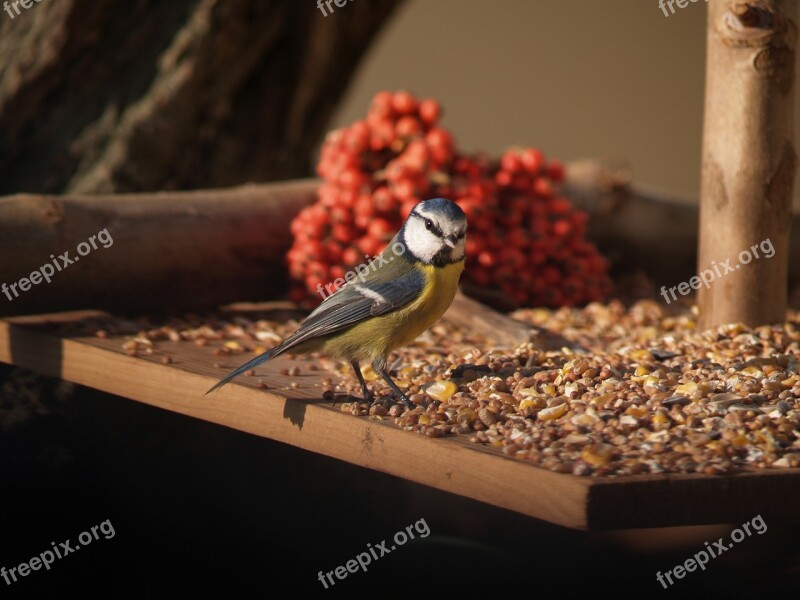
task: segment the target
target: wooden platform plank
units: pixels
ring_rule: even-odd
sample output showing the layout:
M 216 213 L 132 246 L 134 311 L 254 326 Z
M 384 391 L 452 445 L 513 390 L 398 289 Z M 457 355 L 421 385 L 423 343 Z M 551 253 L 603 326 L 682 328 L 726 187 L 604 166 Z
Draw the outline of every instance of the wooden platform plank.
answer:
M 321 399 L 321 380 L 330 373 L 304 369 L 298 378 L 280 374 L 286 367 L 305 364 L 281 356 L 257 369 L 257 377 L 241 377 L 212 395 L 204 396 L 207 389 L 232 368 L 244 361 L 244 356 L 215 357 L 206 349 L 187 342 L 159 342 L 155 354 L 134 358 L 122 351 L 120 337 L 101 338 L 71 334 L 65 323 L 92 315 L 86 312 L 0 320 L 0 361 L 16 365 L 169 410 L 275 440 L 568 527 L 591 530 L 740 522 L 757 514 L 774 518 L 796 518 L 796 499 L 800 494 L 800 468 L 720 476 L 688 475 L 657 475 L 605 478 L 590 478 L 559 474 L 507 457 L 495 449 L 470 444 L 463 436 L 433 439 L 401 430 L 389 420 L 382 421 L 346 414 Z M 257 389 L 260 379 L 268 383 L 268 390 Z M 300 383 L 299 389 L 290 387 L 292 380 Z

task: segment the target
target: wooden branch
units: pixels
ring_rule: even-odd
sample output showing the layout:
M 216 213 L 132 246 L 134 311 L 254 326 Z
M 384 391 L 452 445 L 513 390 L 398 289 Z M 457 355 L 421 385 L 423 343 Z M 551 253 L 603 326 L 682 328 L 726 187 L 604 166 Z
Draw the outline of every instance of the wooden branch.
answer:
M 103 309 L 116 313 L 212 309 L 227 302 L 257 301 L 282 295 L 286 286 L 285 252 L 292 242 L 288 224 L 301 208 L 314 201 L 319 180 L 300 181 L 246 186 L 226 190 L 132 195 L 65 196 L 61 197 L 20 195 L 0 198 L 0 255 L 11 258 L 0 263 L 0 283 L 13 284 L 67 250 L 72 261 L 78 254 L 75 247 L 105 228 L 112 242 L 107 249 L 101 246 L 53 277 L 50 283 L 43 281 L 9 298 L 0 291 L 0 315 L 14 315 L 88 308 Z M 530 340 L 535 330 L 460 294 L 446 317 L 509 348 Z
M 742 322 L 751 326 L 784 321 L 787 302 L 787 273 L 792 192 L 797 160 L 794 145 L 794 72 L 797 31 L 797 0 L 712 0 L 709 4 L 706 81 L 698 273 L 709 272 L 699 293 L 700 325 L 706 328 L 729 322 Z M 773 248 L 774 256 L 755 258 L 751 255 L 767 240 Z M 722 266 L 729 260 L 730 271 Z
M 675 196 L 653 187 L 632 182 L 632 168 L 624 162 L 593 159 L 572 161 L 566 165 L 566 180 L 562 190 L 572 203 L 589 213 L 590 219 L 588 234 L 594 243 L 612 260 L 613 274 L 620 277 L 642 271 L 659 287 L 664 284 L 668 287 L 687 281 L 698 273 L 698 248 L 699 204 L 695 198 Z M 800 286 L 800 260 L 789 261 L 788 270 L 789 286 Z M 789 257 L 800 257 L 800 236 L 791 236 L 789 242 Z M 800 230 L 800 214 L 796 212 L 791 217 L 791 225 L 795 231 Z
M 528 325 L 510 318 L 470 298 L 459 292 L 443 318 L 465 330 L 479 334 L 495 341 L 499 347 L 512 348 L 520 344 L 531 340 L 534 330 Z
M 116 245 L 109 249 L 98 250 L 53 279 L 52 284 L 36 286 L 11 302 L 0 292 L 0 315 L 46 312 L 83 308 L 103 308 L 118 312 L 201 310 L 220 304 L 244 300 L 263 301 L 283 293 L 286 274 L 283 258 L 290 245 L 289 219 L 312 200 L 320 180 L 309 180 L 195 192 L 173 192 L 96 196 L 42 196 L 20 195 L 0 199 L 0 255 L 10 259 L 0 262 L 0 284 L 16 282 L 49 260 L 49 256 L 75 250 L 77 245 L 108 225 Z M 698 208 L 687 200 L 668 196 L 661 191 L 631 183 L 630 168 L 597 160 L 569 162 L 564 192 L 573 203 L 590 213 L 589 237 L 612 259 L 616 277 L 644 271 L 659 287 L 675 285 L 696 275 Z M 472 326 L 496 329 L 498 343 L 514 344 L 531 333 L 523 333 L 515 321 L 506 328 L 481 317 Z M 503 308 L 501 297 L 491 290 L 465 285 L 465 291 L 471 298 Z M 800 261 L 791 264 L 790 281 L 800 284 Z M 792 256 L 800 256 L 800 235 L 791 241 Z M 540 334 L 535 342 L 567 346 L 563 339 L 544 341 Z
M 564 192 L 573 204 L 590 214 L 588 233 L 591 239 L 612 262 L 613 274 L 617 276 L 644 271 L 657 285 L 671 285 L 695 275 L 697 239 L 698 209 L 691 199 L 676 198 L 654 188 L 632 183 L 632 169 L 627 163 L 598 160 L 581 160 L 567 164 Z
M 118 313 L 132 313 L 211 309 L 223 303 L 239 300 L 262 300 L 280 295 L 286 289 L 285 251 L 291 245 L 290 221 L 302 207 L 315 200 L 317 180 L 245 186 L 223 190 L 131 195 L 65 196 L 61 197 L 18 195 L 0 199 L 0 284 L 12 285 L 67 251 L 71 261 L 78 257 L 77 246 L 105 228 L 113 243 L 107 248 L 101 246 L 53 275 L 49 284 L 45 280 L 14 297 L 0 292 L 0 315 L 25 314 L 82 308 L 104 309 Z
M 482 335 L 493 342 L 496 348 L 507 348 L 512 349 L 521 343 L 532 342 L 538 348 L 542 350 L 559 350 L 565 347 L 581 350 L 581 346 L 568 340 L 562 336 L 545 329 L 515 320 L 467 296 L 459 291 L 443 319 L 465 330 Z M 475 288 L 464 286 L 470 294 Z

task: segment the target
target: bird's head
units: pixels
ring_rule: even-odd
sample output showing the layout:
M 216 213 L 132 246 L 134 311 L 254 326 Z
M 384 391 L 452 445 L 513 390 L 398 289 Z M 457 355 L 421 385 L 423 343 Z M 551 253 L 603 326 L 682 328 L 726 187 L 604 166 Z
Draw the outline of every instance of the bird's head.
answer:
M 443 198 L 437 198 L 424 201 L 416 205 L 405 222 L 401 231 L 401 239 L 410 255 L 424 263 L 441 266 L 462 260 L 464 256 L 467 223 L 466 216 L 460 207 L 451 201 Z

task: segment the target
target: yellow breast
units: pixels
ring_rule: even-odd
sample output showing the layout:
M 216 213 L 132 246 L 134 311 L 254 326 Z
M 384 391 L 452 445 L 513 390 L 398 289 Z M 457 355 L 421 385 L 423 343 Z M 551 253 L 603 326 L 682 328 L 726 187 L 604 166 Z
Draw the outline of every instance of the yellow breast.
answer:
M 417 265 L 424 273 L 426 282 L 423 291 L 417 299 L 406 306 L 390 313 L 367 320 L 325 341 L 320 349 L 331 356 L 351 360 L 372 360 L 379 357 L 384 357 L 393 349 L 410 344 L 422 333 L 435 323 L 446 311 L 452 302 L 458 287 L 458 282 L 464 267 L 464 260 L 444 267 L 435 267 L 431 265 Z

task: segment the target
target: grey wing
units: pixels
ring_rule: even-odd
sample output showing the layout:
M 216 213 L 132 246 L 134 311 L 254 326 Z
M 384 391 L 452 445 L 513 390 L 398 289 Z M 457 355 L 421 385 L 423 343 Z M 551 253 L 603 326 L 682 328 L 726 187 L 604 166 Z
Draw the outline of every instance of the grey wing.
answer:
M 324 301 L 302 324 L 299 330 L 288 339 L 285 350 L 311 338 L 327 335 L 344 329 L 370 317 L 382 315 L 402 307 L 417 298 L 423 290 L 425 279 L 422 272 L 414 269 L 393 280 L 380 282 L 370 281 L 363 283 L 349 283 Z
M 210 389 L 207 394 L 212 392 L 241 374 L 309 339 L 329 334 L 346 328 L 372 316 L 376 316 L 396 310 L 417 298 L 422 291 L 425 283 L 424 275 L 415 269 L 391 281 L 368 281 L 356 284 L 350 283 L 326 299 L 303 323 L 298 331 L 271 350 L 252 359 L 229 374 Z

